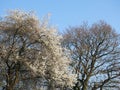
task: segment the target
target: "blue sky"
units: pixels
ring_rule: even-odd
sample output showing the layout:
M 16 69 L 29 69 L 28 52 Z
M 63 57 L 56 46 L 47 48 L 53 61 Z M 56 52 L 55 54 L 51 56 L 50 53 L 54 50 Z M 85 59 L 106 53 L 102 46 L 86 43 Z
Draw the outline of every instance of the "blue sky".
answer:
M 56 26 L 59 30 L 59 31 L 63 31 L 64 30 L 69 26 L 77 26 L 81 25 L 83 21 L 88 22 L 88 24 L 91 24 L 100 20 L 104 20 L 109 24 L 119 33 L 120 33 L 120 0 L 0 0 L 0 16 L 4 16 L 5 12 L 8 10 L 15 9 L 19 9 L 27 11 L 31 11 L 31 10 L 36 12 L 36 13 L 40 18 L 48 14 L 49 13 L 51 14 L 50 23 L 51 23 Z

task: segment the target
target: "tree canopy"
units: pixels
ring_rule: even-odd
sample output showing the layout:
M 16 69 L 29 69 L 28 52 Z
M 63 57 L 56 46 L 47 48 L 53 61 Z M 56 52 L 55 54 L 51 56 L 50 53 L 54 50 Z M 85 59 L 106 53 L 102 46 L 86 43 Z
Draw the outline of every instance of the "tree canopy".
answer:
M 40 78 L 44 81 L 48 81 L 47 82 L 50 87 L 53 87 L 53 85 L 66 86 L 73 86 L 76 81 L 76 74 L 72 73 L 72 67 L 71 70 L 69 64 L 71 63 L 71 59 L 69 58 L 69 54 L 65 53 L 68 51 L 64 48 L 62 48 L 60 40 L 63 38 L 58 34 L 57 29 L 53 27 L 48 25 L 46 21 L 41 21 L 32 13 L 34 12 L 26 12 L 18 10 L 10 10 L 7 15 L 1 19 L 0 24 L 0 75 L 1 83 L 4 83 L 3 86 L 6 90 L 11 90 L 15 89 L 15 87 L 20 84 L 20 82 L 24 83 L 24 80 L 31 79 Z M 53 88 L 50 89 L 53 90 Z
M 114 89 L 120 89 L 119 85 L 120 83 L 119 78 L 120 80 L 120 47 L 119 34 L 117 34 L 111 26 L 103 21 L 99 21 L 101 22 L 95 23 L 91 26 L 87 26 L 89 25 L 85 23 L 84 24 L 78 27 L 71 27 L 67 29 L 63 35 L 64 39 L 63 42 L 63 46 L 67 48 L 71 51 L 71 57 L 73 60 L 74 61 L 73 66 L 77 75 L 78 81 L 76 84 L 76 87 L 75 85 L 74 90 L 87 90 L 89 87 L 89 90 L 95 90 L 100 89 L 100 90 L 109 88 Z

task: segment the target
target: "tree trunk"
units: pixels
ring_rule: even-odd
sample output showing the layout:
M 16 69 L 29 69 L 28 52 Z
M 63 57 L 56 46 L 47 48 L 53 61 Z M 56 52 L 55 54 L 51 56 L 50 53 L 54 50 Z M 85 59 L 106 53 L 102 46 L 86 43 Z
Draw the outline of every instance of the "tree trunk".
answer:
M 73 88 L 73 90 L 80 90 L 80 86 L 78 85 L 79 83 L 78 81 Z
M 9 66 L 7 71 L 6 78 L 6 89 L 4 90 L 13 90 L 15 85 L 19 82 L 19 73 L 20 65 L 18 64 L 13 65 L 15 66 L 14 68 L 10 67 Z M 18 66 L 16 66 L 16 65 L 17 65 Z
M 64 90 L 64 87 L 60 87 L 60 90 Z
M 12 78 L 7 81 L 6 84 L 7 82 L 6 89 L 7 90 L 13 90 L 15 85 L 16 85 L 18 78 L 17 76 L 16 79 L 17 80 L 12 80 Z M 11 76 L 10 75 L 10 77 L 11 77 Z
M 11 68 L 9 66 L 6 77 L 6 81 L 7 85 L 6 86 L 6 90 L 13 90 L 13 87 L 11 83 L 12 83 L 12 79 L 13 75 L 12 76 Z
M 84 83 L 82 89 L 83 90 L 87 90 L 88 86 L 86 83 Z
M 102 90 L 102 87 L 100 87 L 100 90 Z
M 89 75 L 87 79 L 86 77 L 86 79 L 83 83 L 83 85 L 82 90 L 87 90 L 88 89 L 88 85 Z
M 13 90 L 13 87 L 12 86 L 8 86 L 7 85 L 6 90 Z
M 53 81 L 50 81 L 48 86 L 48 90 L 55 90 L 55 83 L 54 85 Z

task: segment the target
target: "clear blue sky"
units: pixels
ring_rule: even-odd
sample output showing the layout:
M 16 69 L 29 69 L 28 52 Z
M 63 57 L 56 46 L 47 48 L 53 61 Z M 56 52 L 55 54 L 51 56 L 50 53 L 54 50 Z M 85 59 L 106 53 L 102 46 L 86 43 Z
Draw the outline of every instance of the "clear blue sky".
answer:
M 42 18 L 41 17 L 49 13 L 51 14 L 51 16 L 50 23 L 51 23 L 56 26 L 57 26 L 60 31 L 64 30 L 69 26 L 76 26 L 80 25 L 83 21 L 87 21 L 90 25 L 91 24 L 100 20 L 104 20 L 108 23 L 119 33 L 120 33 L 120 0 L 0 0 L 0 16 L 3 16 L 7 10 L 14 9 L 21 9 L 27 11 L 31 11 L 31 10 L 35 11 L 38 16 L 38 17 Z

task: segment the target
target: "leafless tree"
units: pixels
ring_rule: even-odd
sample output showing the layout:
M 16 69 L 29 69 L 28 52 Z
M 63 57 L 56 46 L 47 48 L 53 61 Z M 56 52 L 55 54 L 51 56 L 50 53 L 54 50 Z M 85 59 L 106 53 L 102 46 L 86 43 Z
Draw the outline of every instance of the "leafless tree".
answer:
M 76 74 L 77 72 L 78 82 L 76 83 L 76 87 L 75 85 L 74 90 L 95 90 L 99 89 L 101 90 L 107 88 L 113 88 L 120 89 L 120 48 L 119 34 L 118 34 L 114 31 L 112 27 L 103 21 L 101 21 L 99 22 L 94 24 L 90 27 L 89 25 L 85 23 L 79 27 L 72 27 L 68 28 L 64 34 L 63 33 L 64 38 L 63 42 L 63 46 L 68 48 L 70 50 L 71 54 L 71 58 L 72 58 L 74 62 L 72 65 L 74 67 Z

